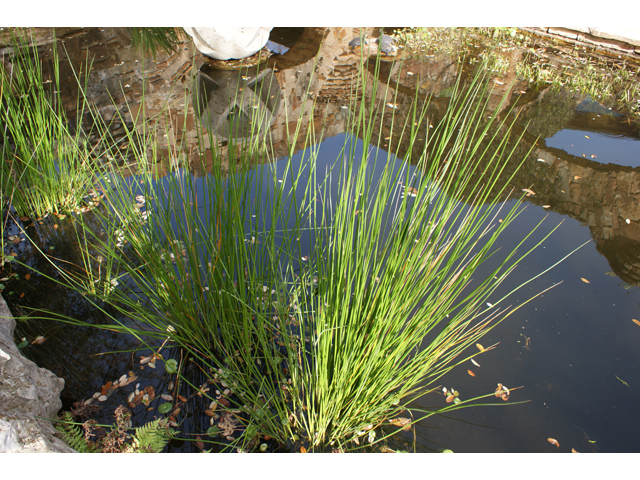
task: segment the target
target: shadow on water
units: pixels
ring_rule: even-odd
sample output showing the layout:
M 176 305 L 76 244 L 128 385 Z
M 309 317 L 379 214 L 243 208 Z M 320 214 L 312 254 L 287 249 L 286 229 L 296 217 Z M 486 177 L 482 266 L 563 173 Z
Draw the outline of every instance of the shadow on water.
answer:
M 638 317 L 640 274 L 640 135 L 639 125 L 586 95 L 546 86 L 535 86 L 517 76 L 515 67 L 525 54 L 516 48 L 506 53 L 509 67 L 491 75 L 494 86 L 487 115 L 517 119 L 513 132 L 523 137 L 504 175 L 507 181 L 522 158 L 527 160 L 509 183 L 517 195 L 527 191 L 528 207 L 513 229 L 527 231 L 546 215 L 553 225 L 564 222 L 557 232 L 514 273 L 511 283 L 520 284 L 588 239 L 593 241 L 531 286 L 531 295 L 555 283 L 564 282 L 488 333 L 487 344 L 500 343 L 496 350 L 477 357 L 480 368 L 469 363 L 451 372 L 444 381 L 467 399 L 494 391 L 497 383 L 523 388 L 513 393 L 512 401 L 528 400 L 527 404 L 475 407 L 420 422 L 414 432 L 395 439 L 397 449 L 427 451 L 555 452 L 547 437 L 557 438 L 564 451 L 639 451 L 640 435 L 635 427 L 640 388 L 638 381 L 640 328 L 631 321 Z M 170 158 L 180 155 L 196 166 L 205 158 L 205 169 L 192 168 L 195 177 L 206 175 L 215 153 L 224 159 L 246 133 L 230 129 L 239 122 L 248 132 L 254 108 L 261 112 L 259 133 L 269 137 L 275 157 L 261 157 L 258 162 L 282 162 L 293 151 L 292 162 L 303 156 L 302 145 L 287 144 L 296 118 L 306 118 L 300 140 L 309 132 L 322 132 L 321 158 L 331 164 L 345 135 L 358 56 L 346 46 L 358 29 L 298 29 L 274 29 L 271 39 L 282 47 L 261 66 L 229 70 L 216 69 L 184 41 L 174 54 L 159 53 L 155 60 L 135 57 L 124 29 L 61 29 L 56 48 L 78 68 L 89 53 L 94 59 L 87 95 L 110 125 L 113 136 L 124 135 L 123 123 L 135 126 L 137 113 L 153 119 L 168 105 L 170 119 L 159 118 L 158 145 L 166 160 L 161 165 L 161 175 L 171 175 Z M 15 343 L 29 342 L 22 352 L 67 381 L 62 396 L 66 407 L 104 390 L 104 385 L 132 372 L 141 388 L 153 386 L 155 396 L 176 391 L 160 362 L 155 370 L 139 362 L 151 353 L 139 340 L 107 331 L 39 321 L 26 321 L 18 324 Z M 368 75 L 391 81 L 376 101 L 396 110 L 397 119 L 408 117 L 413 96 L 432 97 L 427 116 L 433 126 L 443 117 L 460 68 L 456 53 L 440 53 L 369 66 Z M 78 294 L 70 293 L 23 269 L 7 264 L 2 277 L 17 273 L 4 283 L 3 294 L 15 316 L 22 316 L 29 307 L 49 309 L 101 324 L 105 319 Z M 37 247 L 54 258 L 79 265 L 72 219 L 51 218 L 9 222 L 5 240 L 20 234 L 20 225 L 37 243 Z M 393 154 L 399 162 L 424 148 L 428 132 L 414 146 L 392 132 L 391 117 L 376 121 L 374 138 L 380 138 L 379 152 Z M 54 277 L 56 273 L 36 253 L 36 246 L 23 239 L 9 241 L 4 254 L 15 252 L 22 263 Z M 199 398 L 186 409 L 183 438 L 206 430 L 207 425 L 197 413 L 207 405 Z M 112 393 L 94 418 L 107 423 L 116 405 L 127 404 L 136 383 Z M 75 110 L 77 89 L 70 68 L 63 67 L 61 76 L 67 79 L 62 97 L 70 114 Z M 198 144 L 194 120 L 206 115 L 214 144 Z M 134 408 L 134 424 L 153 419 L 159 402 Z M 417 405 L 422 409 L 445 403 L 442 396 L 433 392 Z M 250 89 L 243 103 L 229 104 L 229 96 L 238 89 Z M 174 441 L 169 451 L 198 451 L 193 443 Z M 194 364 L 187 373 L 198 386 L 207 380 Z M 51 43 L 44 41 L 40 49 L 47 65 Z M 505 237 L 502 246 L 511 249 L 519 238 Z M 125 153 L 120 153 L 120 163 L 135 168 Z M 43 344 L 32 343 L 40 335 L 47 338 Z M 197 88 L 190 91 L 194 74 Z M 194 392 L 181 390 L 185 397 Z

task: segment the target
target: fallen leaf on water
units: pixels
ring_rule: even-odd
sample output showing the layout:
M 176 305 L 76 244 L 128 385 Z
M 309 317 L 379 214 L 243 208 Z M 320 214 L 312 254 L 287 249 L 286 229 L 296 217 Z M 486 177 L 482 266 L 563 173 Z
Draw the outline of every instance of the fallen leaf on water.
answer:
M 201 450 L 205 449 L 204 448 L 204 444 L 201 440 L 201 438 L 200 436 L 196 436 L 197 441 L 196 443 L 198 447 Z
M 475 366 L 480 367 L 480 365 L 473 359 L 471 359 L 471 361 Z
M 106 395 L 102 395 L 98 397 L 98 400 L 101 402 L 103 402 L 107 400 L 107 396 Z
M 546 209 L 551 208 L 551 205 L 543 205 L 542 207 Z
M 26 281 L 30 280 L 31 275 L 28 272 L 24 277 Z
M 42 336 L 37 336 L 35 340 L 32 343 L 32 344 L 37 345 L 43 344 L 46 339 L 46 337 Z
M 25 294 L 24 292 L 20 294 L 20 298 L 22 298 L 26 295 Z
M 525 192 L 527 197 L 536 195 L 535 194 L 535 192 L 529 189 L 525 189 L 527 188 L 521 190 L 524 192 Z
M 574 176 L 574 180 L 577 180 L 583 178 L 580 176 Z
M 586 279 L 585 278 L 581 278 L 581 280 L 585 283 L 589 284 L 590 282 Z
M 476 342 L 476 347 L 482 352 L 486 351 L 485 350 L 485 349 L 481 344 L 477 343 Z
M 572 447 L 571 453 L 580 453 L 577 451 L 573 448 Z
M 456 395 L 451 395 L 447 397 L 446 400 L 447 403 L 452 403 L 456 397 L 454 396 Z
M 583 135 L 585 136 L 585 138 L 589 139 L 591 138 L 587 135 Z
M 411 421 L 409 418 L 399 417 L 389 421 L 391 425 L 404 428 L 402 429 L 408 432 L 411 428 L 411 424 L 410 426 Z
M 184 397 L 180 395 L 177 395 L 178 399 L 183 402 L 187 402 L 187 399 Z
M 307 451 L 305 447 L 303 446 L 301 446 L 300 451 L 302 453 L 307 453 Z
M 161 398 L 165 400 L 170 402 L 173 401 L 173 397 L 171 395 L 167 394 L 163 394 L 162 396 L 161 394 Z
M 558 449 L 559 447 L 559 443 L 556 439 L 550 438 L 548 438 L 547 441 L 553 445 L 555 445 Z
M 630 219 L 626 219 L 625 221 L 628 225 L 629 224 L 631 223 Z
M 473 377 L 475 377 L 475 373 L 470 370 L 468 370 L 468 374 Z

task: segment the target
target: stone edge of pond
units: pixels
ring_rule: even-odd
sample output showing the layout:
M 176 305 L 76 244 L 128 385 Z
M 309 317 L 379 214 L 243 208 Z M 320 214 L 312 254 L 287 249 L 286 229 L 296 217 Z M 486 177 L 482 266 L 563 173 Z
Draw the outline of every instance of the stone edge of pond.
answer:
M 608 29 L 601 27 L 522 27 L 523 30 L 543 36 L 554 38 L 558 38 L 581 45 L 593 47 L 599 47 L 617 54 L 625 54 L 640 61 L 640 28 L 632 28 Z
M 37 453 L 76 452 L 54 435 L 57 431 L 51 422 L 37 417 L 55 418 L 62 405 L 60 394 L 64 386 L 64 380 L 56 376 L 48 370 L 37 366 L 34 362 L 23 357 L 12 339 L 16 323 L 2 295 L 0 295 L 0 453 Z

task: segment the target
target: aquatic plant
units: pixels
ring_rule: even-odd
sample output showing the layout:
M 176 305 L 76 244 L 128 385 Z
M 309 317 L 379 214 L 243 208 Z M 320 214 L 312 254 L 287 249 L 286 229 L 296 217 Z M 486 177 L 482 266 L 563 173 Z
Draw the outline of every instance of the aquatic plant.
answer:
M 176 51 L 176 45 L 179 41 L 179 33 L 183 29 L 174 27 L 128 27 L 128 31 L 130 35 L 134 47 L 143 54 L 150 53 L 155 58 L 160 48 L 170 54 Z
M 99 256 L 118 266 L 118 283 L 112 290 L 98 294 L 77 271 L 61 270 L 65 284 L 109 305 L 113 323 L 98 326 L 134 335 L 149 345 L 154 340 L 188 353 L 189 361 L 210 378 L 206 384 L 197 385 L 163 352 L 167 373 L 176 374 L 200 396 L 208 398 L 211 421 L 208 436 L 222 435 L 229 444 L 249 449 L 262 434 L 291 449 L 352 449 L 375 443 L 415 422 L 398 418 L 414 400 L 438 387 L 439 378 L 479 352 L 465 350 L 518 308 L 504 307 L 505 299 L 524 285 L 500 289 L 518 262 L 536 246 L 524 248 L 531 233 L 523 234 L 517 250 L 495 257 L 494 244 L 518 214 L 520 204 L 490 205 L 489 194 L 507 189 L 499 176 L 515 148 L 508 138 L 484 138 L 495 119 L 485 119 L 488 83 L 485 68 L 467 86 L 458 83 L 445 116 L 429 134 L 428 102 L 416 97 L 405 118 L 376 98 L 389 90 L 361 64 L 359 79 L 354 85 L 349 120 L 344 146 L 329 172 L 320 171 L 313 127 L 307 131 L 307 149 L 299 165 L 291 160 L 303 119 L 298 119 L 283 174 L 271 163 L 255 166 L 255 157 L 269 155 L 268 138 L 240 149 L 230 148 L 227 162 L 216 156 L 205 177 L 195 178 L 175 148 L 172 154 L 172 173 L 163 179 L 155 175 L 156 156 L 139 155 L 138 175 L 131 177 L 109 176 L 113 191 L 105 191 L 104 238 L 86 233 L 94 253 L 87 246 L 85 268 Z M 374 126 L 388 118 L 392 134 L 406 137 L 412 146 L 428 135 L 425 148 L 411 149 L 402 162 L 376 148 L 381 139 Z M 209 134 L 209 145 L 216 145 L 211 133 L 200 130 L 200 158 L 205 158 L 204 140 Z M 473 398 L 425 414 L 465 407 Z M 478 278 L 474 278 L 491 258 L 494 264 Z M 62 321 L 84 325 L 83 319 L 60 317 Z M 371 174 L 378 166 L 382 171 L 379 177 Z M 150 144 L 140 152 L 155 151 Z
M 2 157 L 0 164 L 3 209 L 12 205 L 20 216 L 43 216 L 50 213 L 71 211 L 80 208 L 95 182 L 96 166 L 90 157 L 90 149 L 84 143 L 79 131 L 74 133 L 70 128 L 60 96 L 59 62 L 56 48 L 53 48 L 53 70 L 51 79 L 45 80 L 36 45 L 29 47 L 27 38 L 14 36 L 14 50 L 9 71 L 4 64 L 0 67 L 0 104 L 2 109 L 0 138 Z M 77 108 L 80 119 L 88 106 L 81 100 Z

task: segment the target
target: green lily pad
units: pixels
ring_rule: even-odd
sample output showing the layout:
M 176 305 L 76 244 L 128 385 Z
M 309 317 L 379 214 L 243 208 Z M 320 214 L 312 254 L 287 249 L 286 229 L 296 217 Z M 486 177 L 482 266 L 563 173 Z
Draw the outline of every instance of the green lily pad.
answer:
M 30 343 L 26 340 L 25 340 L 17 344 L 17 348 L 21 349 L 27 346 Z
M 207 429 L 207 434 L 213 436 L 218 435 L 219 433 L 219 431 L 217 427 L 216 426 L 212 426 Z
M 178 371 L 178 365 L 177 360 L 173 359 L 170 359 L 165 361 L 165 370 L 170 374 L 176 374 Z
M 172 408 L 172 404 L 168 402 L 164 402 L 166 403 L 162 403 L 158 408 L 158 412 L 162 414 L 168 413 L 171 409 Z

